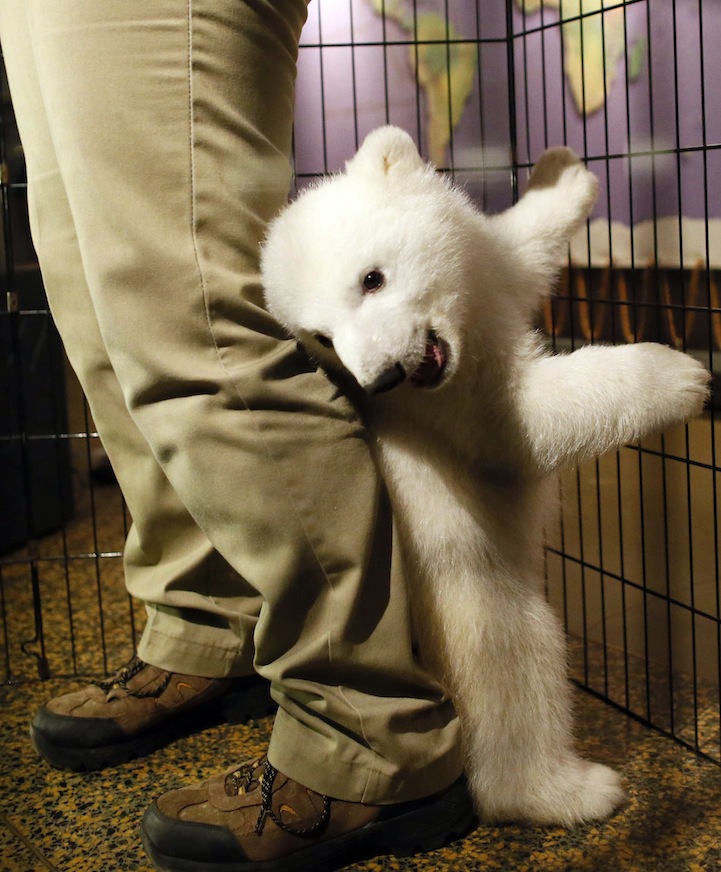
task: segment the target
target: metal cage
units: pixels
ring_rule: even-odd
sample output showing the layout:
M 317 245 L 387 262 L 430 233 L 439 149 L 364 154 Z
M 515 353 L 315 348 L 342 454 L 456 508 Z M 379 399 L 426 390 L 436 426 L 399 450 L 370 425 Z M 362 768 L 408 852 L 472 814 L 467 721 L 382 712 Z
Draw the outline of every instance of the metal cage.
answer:
M 569 144 L 599 176 L 602 196 L 585 230 L 574 239 L 556 296 L 539 315 L 539 327 L 559 351 L 590 342 L 661 341 L 694 354 L 714 371 L 720 344 L 721 189 L 710 184 L 721 167 L 721 91 L 708 85 L 717 78 L 721 9 L 709 0 L 618 0 L 312 0 L 300 50 L 295 135 L 296 189 L 340 168 L 370 129 L 390 122 L 414 134 L 424 155 L 456 180 L 488 211 L 504 210 L 521 194 L 530 168 L 546 146 Z M 572 642 L 572 675 L 582 687 L 698 752 L 721 763 L 719 685 L 721 642 L 716 416 L 713 403 L 701 419 L 575 469 L 558 480 L 559 507 L 547 532 L 547 595 L 563 616 Z M 0 146 L 5 310 L 0 313 L 0 628 L 5 681 L 97 671 L 99 648 L 106 668 L 130 654 L 144 616 L 123 591 L 122 548 L 129 519 L 102 452 L 80 389 L 66 363 L 47 308 L 28 230 L 22 155 L 3 78 Z

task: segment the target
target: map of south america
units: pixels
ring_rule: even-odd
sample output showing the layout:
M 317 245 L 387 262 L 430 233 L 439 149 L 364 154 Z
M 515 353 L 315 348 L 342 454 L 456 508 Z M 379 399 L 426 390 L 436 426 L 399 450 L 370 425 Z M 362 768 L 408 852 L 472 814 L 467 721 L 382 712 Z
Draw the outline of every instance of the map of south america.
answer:
M 460 121 L 465 107 L 472 92 L 477 70 L 477 48 L 472 42 L 464 42 L 455 25 L 440 13 L 425 11 L 414 14 L 407 0 L 370 0 L 375 11 L 398 24 L 411 41 L 409 48 L 409 63 L 425 96 L 428 131 L 428 149 L 430 160 L 438 167 L 444 166 L 447 160 L 447 152 L 453 131 Z

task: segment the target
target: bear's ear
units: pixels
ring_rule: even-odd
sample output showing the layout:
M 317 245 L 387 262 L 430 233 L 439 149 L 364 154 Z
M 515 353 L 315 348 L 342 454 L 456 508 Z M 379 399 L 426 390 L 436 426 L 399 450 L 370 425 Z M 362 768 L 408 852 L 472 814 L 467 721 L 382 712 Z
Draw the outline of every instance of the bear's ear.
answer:
M 364 174 L 389 176 L 423 169 L 425 164 L 419 154 L 413 139 L 402 129 L 390 125 L 373 130 L 366 138 L 356 154 L 346 165 L 346 173 L 351 174 Z

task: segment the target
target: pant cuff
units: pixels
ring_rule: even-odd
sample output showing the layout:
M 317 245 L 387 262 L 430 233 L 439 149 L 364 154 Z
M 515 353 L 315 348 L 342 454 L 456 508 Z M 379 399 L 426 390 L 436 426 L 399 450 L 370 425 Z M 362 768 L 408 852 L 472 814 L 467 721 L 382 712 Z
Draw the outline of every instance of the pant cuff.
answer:
M 421 760 L 418 747 L 403 754 L 403 736 L 396 737 L 395 747 L 406 760 L 392 761 L 381 757 L 368 748 L 352 742 L 339 732 L 331 738 L 294 719 L 282 709 L 278 709 L 268 751 L 268 759 L 277 770 L 310 789 L 333 798 L 349 801 L 383 805 L 420 799 L 443 790 L 455 782 L 463 772 L 464 764 L 456 718 L 434 731 L 424 734 L 422 753 L 427 755 Z M 418 736 L 408 737 L 417 743 Z
M 147 622 L 138 645 L 137 653 L 142 660 L 160 668 L 173 672 L 211 678 L 240 677 L 254 674 L 252 634 L 248 632 L 246 638 L 240 638 L 236 632 L 228 628 L 204 626 L 184 621 L 175 616 L 157 611 L 149 606 Z

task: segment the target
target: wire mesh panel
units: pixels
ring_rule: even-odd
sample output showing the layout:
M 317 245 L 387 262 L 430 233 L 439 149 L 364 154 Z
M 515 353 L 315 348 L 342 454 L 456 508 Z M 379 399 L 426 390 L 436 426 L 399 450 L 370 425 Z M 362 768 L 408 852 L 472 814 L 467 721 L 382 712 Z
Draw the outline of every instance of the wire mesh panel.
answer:
M 688 0 L 615 3 L 517 0 L 512 15 L 518 169 L 531 165 L 545 146 L 564 141 L 582 155 L 601 181 L 601 195 L 589 225 L 573 242 L 569 269 L 555 302 L 545 312 L 544 322 L 559 350 L 589 342 L 660 341 L 693 354 L 712 370 L 718 349 L 718 271 L 720 254 L 721 196 L 711 184 L 721 136 L 717 90 L 708 86 L 719 73 L 711 51 L 721 34 L 721 18 L 717 4 Z M 550 530 L 547 560 L 550 597 L 564 614 L 569 632 L 581 641 L 573 668 L 582 684 L 646 721 L 718 760 L 719 754 L 719 631 L 716 424 L 713 408 L 703 418 L 573 471 L 561 480 L 559 522 Z
M 522 193 L 529 170 L 547 146 L 570 145 L 600 178 L 601 196 L 589 223 L 574 240 L 557 295 L 540 315 L 539 327 L 561 353 L 585 343 L 658 340 L 696 355 L 712 370 L 721 344 L 718 271 L 721 259 L 721 189 L 711 184 L 721 168 L 721 94 L 717 87 L 721 8 L 711 0 L 628 0 L 312 0 L 300 48 L 295 133 L 296 190 L 343 166 L 369 131 L 386 122 L 403 127 L 415 137 L 423 155 L 460 184 L 489 212 L 505 209 Z M 546 561 L 549 597 L 562 615 L 572 640 L 572 674 L 587 689 L 714 759 L 720 759 L 718 686 L 721 643 L 715 411 L 711 409 L 701 419 L 567 473 L 558 482 L 558 510 L 549 528 Z M 21 157 L 4 88 L 2 122 L 5 283 L 9 302 L 0 319 L 3 358 L 2 473 L 17 482 L 3 504 L 2 529 L 20 529 L 1 544 L 0 609 L 6 679 L 58 673 L 96 672 L 122 660 L 133 645 L 144 615 L 123 592 L 121 553 L 129 522 L 116 486 L 103 483 L 102 455 L 80 391 L 64 363 L 44 302 L 36 259 L 28 242 Z M 46 409 L 36 415 L 31 406 L 44 392 Z M 44 368 L 35 380 L 26 371 L 31 362 Z M 57 502 L 48 522 L 36 520 Z
M 123 589 L 121 554 L 128 523 L 121 497 L 106 466 L 80 387 L 66 365 L 60 341 L 47 308 L 38 262 L 30 239 L 23 158 L 3 69 L 0 73 L 0 159 L 2 163 L 2 250 L 4 307 L 0 312 L 0 539 L 0 640 L 5 680 L 102 671 L 111 659 L 126 657 L 134 644 L 136 631 L 133 609 Z

